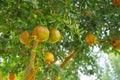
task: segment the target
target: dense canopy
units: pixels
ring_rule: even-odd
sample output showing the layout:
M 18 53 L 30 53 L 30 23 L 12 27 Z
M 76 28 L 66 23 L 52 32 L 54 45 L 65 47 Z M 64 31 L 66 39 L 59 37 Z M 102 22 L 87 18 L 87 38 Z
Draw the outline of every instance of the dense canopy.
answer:
M 100 78 L 102 72 L 99 68 L 97 60 L 98 55 L 93 52 L 96 47 L 107 54 L 111 54 L 112 53 L 116 55 L 120 54 L 119 49 L 120 51 L 120 0 L 65 0 L 1 0 L 0 3 L 0 72 L 5 80 L 8 78 L 8 74 L 14 73 L 17 79 L 18 80 L 27 80 L 29 79 L 24 79 L 31 69 L 35 69 L 33 78 L 29 80 L 33 80 L 36 74 L 36 80 L 42 80 L 46 79 L 51 80 L 78 80 L 78 69 L 84 74 L 89 75 L 97 74 L 97 78 L 101 79 Z M 53 38 L 57 35 L 59 36 L 55 43 L 50 43 L 48 37 L 50 38 L 49 33 L 40 33 L 35 31 L 35 35 L 31 37 L 34 28 L 38 26 L 46 27 L 49 31 L 53 29 L 57 29 L 60 34 L 56 34 Z M 29 31 L 29 35 L 25 35 L 25 40 L 31 42 L 28 42 L 29 45 L 22 44 L 20 40 L 20 34 L 25 31 Z M 50 52 L 53 56 L 46 60 L 50 63 L 47 65 L 44 59 L 45 57 L 44 52 Z M 45 38 L 46 36 L 45 34 L 47 34 L 47 38 L 44 41 L 40 42 L 36 40 L 38 36 Z M 88 38 L 85 36 L 89 34 L 92 34 L 92 36 L 88 36 Z M 31 59 L 32 55 L 35 57 Z M 91 67 L 92 68 L 88 68 L 88 66 Z

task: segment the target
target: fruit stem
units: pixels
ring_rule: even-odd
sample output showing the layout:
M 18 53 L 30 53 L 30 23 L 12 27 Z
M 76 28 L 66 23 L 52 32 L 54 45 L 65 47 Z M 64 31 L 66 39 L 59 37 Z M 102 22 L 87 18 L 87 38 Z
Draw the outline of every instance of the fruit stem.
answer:
M 31 52 L 30 63 L 30 67 L 33 68 L 34 68 L 34 62 L 36 55 L 36 51 L 33 51 L 36 50 L 37 46 L 38 46 L 38 42 L 36 41 L 35 40 L 33 47 L 33 49 Z
M 60 68 L 64 68 L 65 66 L 72 57 L 78 53 L 78 51 L 72 51 L 71 54 L 68 55 L 63 62 L 60 67 Z

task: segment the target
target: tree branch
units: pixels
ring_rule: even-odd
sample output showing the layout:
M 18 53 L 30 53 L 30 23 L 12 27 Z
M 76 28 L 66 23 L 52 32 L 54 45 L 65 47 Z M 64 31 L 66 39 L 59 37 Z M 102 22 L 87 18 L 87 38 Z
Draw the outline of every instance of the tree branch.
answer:
M 66 67 L 65 66 L 71 58 L 75 55 L 77 55 L 75 54 L 79 51 L 73 51 L 72 53 L 67 56 L 63 62 L 60 67 L 62 68 Z
M 34 68 L 34 64 L 36 55 L 36 49 L 38 45 L 38 43 L 39 42 L 35 41 L 33 46 L 33 50 L 31 52 L 30 60 L 30 64 L 28 69 L 27 74 L 24 79 L 25 80 L 34 80 L 35 76 L 37 72 L 36 68 Z M 34 50 L 35 50 L 35 51 L 34 52 Z
M 38 68 L 33 68 L 35 69 L 30 68 L 32 69 L 29 69 L 29 71 L 25 78 L 23 79 L 26 80 L 34 80 L 35 78 L 35 76 L 38 70 Z
M 67 56 L 66 57 L 62 64 L 61 63 L 60 68 L 64 68 L 67 63 L 68 63 L 70 59 L 74 57 L 78 52 L 78 49 L 77 51 L 73 51 Z M 58 77 L 55 77 L 54 80 L 58 80 Z
M 33 50 L 36 50 L 37 46 L 38 46 L 38 42 L 36 41 L 35 40 L 33 47 L 33 49 L 31 52 L 30 65 L 31 68 L 34 68 L 34 62 L 36 55 L 36 51 Z

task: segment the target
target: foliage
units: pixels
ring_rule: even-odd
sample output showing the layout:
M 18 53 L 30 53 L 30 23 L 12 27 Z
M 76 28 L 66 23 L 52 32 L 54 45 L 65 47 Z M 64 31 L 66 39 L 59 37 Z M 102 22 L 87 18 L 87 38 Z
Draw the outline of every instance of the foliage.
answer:
M 112 66 L 117 76 L 117 79 L 119 80 L 120 78 L 120 69 L 117 67 L 120 67 L 120 61 L 119 63 L 120 55 L 116 55 L 113 53 L 110 55 L 109 55 L 111 62 L 113 65 L 114 66 Z
M 23 79 L 24 77 L 26 68 L 29 63 L 31 47 L 26 47 L 25 45 L 21 44 L 19 40 L 19 36 L 23 31 L 27 30 L 31 33 L 34 28 L 35 27 L 39 25 L 44 26 L 45 26 L 49 29 L 55 28 L 59 30 L 62 36 L 62 40 L 58 42 L 53 44 L 48 42 L 44 42 L 38 44 L 38 50 L 36 50 L 37 56 L 35 60 L 36 64 L 39 68 L 38 72 L 36 76 L 36 80 L 42 79 L 47 77 L 51 79 L 55 77 L 60 71 L 60 76 L 61 80 L 70 80 L 74 78 L 74 80 L 78 80 L 77 72 L 80 66 L 82 66 L 81 72 L 85 74 L 91 75 L 95 73 L 99 75 L 98 70 L 98 66 L 96 62 L 96 58 L 98 58 L 93 54 L 92 53 L 91 55 L 94 44 L 93 47 L 86 43 L 85 38 L 86 34 L 91 33 L 97 36 L 98 40 L 97 46 L 106 53 L 113 52 L 116 54 L 120 54 L 120 52 L 116 50 L 112 47 L 111 42 L 112 38 L 120 38 L 119 33 L 120 35 L 120 27 L 119 29 L 120 24 L 119 19 L 120 21 L 120 10 L 119 6 L 114 6 L 112 2 L 112 0 L 1 0 L 0 5 L 0 30 L 1 34 L 0 39 L 0 56 L 3 60 L 3 61 L 0 65 L 0 71 L 2 72 L 3 76 L 6 76 L 10 73 L 14 73 L 17 75 L 22 76 L 18 79 Z M 49 66 L 46 66 L 43 60 L 44 55 L 43 57 L 42 53 L 45 51 L 48 51 L 54 54 L 55 58 L 59 60 L 59 64 L 53 64 Z M 78 52 L 69 62 L 62 70 L 60 67 L 60 65 L 64 60 L 66 56 L 67 55 L 74 50 L 78 50 Z M 92 66 L 91 70 L 88 69 L 87 66 Z M 43 50 L 40 49 L 43 48 Z

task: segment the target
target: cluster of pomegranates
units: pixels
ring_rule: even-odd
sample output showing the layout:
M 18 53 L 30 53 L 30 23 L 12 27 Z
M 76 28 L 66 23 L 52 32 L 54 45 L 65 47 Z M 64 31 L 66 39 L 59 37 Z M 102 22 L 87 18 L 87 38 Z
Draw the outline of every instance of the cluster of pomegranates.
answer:
M 59 31 L 60 30 L 55 29 L 55 28 L 50 30 L 49 32 L 49 29 L 47 27 L 39 26 L 38 26 L 34 28 L 31 35 L 30 34 L 27 30 L 21 33 L 19 37 L 20 42 L 26 45 L 30 44 L 30 43 L 34 38 L 34 40 L 39 42 L 43 42 L 48 40 L 50 43 L 54 43 L 60 40 L 61 39 L 61 35 Z

